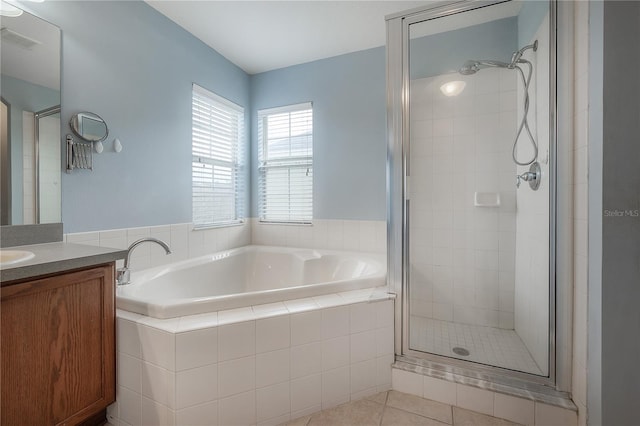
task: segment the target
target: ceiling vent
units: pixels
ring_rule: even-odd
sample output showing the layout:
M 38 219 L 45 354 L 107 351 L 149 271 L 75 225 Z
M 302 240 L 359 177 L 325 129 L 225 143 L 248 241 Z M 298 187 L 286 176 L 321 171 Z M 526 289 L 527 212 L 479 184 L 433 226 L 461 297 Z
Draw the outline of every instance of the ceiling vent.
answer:
M 34 46 L 43 44 L 40 41 L 30 38 L 14 31 L 8 28 L 2 28 L 0 31 L 0 35 L 3 42 L 11 43 L 19 47 L 24 49 L 31 50 Z

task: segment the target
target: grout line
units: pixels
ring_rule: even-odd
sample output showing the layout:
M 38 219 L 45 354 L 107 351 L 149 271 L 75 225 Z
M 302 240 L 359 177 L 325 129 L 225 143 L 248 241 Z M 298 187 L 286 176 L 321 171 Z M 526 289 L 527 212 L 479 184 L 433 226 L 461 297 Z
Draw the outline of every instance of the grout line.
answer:
M 315 413 L 311 415 L 310 415 L 307 421 L 304 426 L 307 426 L 310 422 L 313 417 L 314 417 Z M 321 409 L 320 413 L 322 411 Z
M 389 396 L 389 391 L 386 391 L 385 400 L 383 406 L 383 408 L 378 425 L 378 426 L 382 426 L 382 424 L 386 411 L 388 398 Z

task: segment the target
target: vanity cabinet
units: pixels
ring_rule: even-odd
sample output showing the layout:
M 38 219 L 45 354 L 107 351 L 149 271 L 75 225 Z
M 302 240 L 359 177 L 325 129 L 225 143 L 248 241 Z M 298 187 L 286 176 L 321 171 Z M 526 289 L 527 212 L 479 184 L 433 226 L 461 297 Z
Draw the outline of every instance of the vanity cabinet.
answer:
M 2 425 L 69 425 L 95 423 L 100 424 L 107 406 L 115 400 L 115 334 L 114 275 L 115 263 L 111 263 L 28 281 L 2 284 L 0 316 L 1 338 L 1 396 L 0 419 Z

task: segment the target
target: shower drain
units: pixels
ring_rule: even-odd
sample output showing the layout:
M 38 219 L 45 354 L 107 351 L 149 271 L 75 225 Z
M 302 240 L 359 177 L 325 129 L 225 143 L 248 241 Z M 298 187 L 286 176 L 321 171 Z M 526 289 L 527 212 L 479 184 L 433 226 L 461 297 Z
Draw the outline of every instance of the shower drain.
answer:
M 469 350 L 466 349 L 461 347 L 454 347 L 452 350 L 454 353 L 460 356 L 469 356 L 470 354 Z

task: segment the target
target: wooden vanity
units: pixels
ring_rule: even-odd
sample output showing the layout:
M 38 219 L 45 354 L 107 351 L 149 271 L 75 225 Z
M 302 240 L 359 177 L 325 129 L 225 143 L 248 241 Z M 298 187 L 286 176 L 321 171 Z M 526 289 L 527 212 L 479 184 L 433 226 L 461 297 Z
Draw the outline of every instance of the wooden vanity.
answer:
M 2 282 L 0 318 L 1 335 L 1 392 L 0 425 L 51 425 L 104 424 L 106 407 L 115 401 L 115 260 L 93 264 L 85 258 L 85 266 L 37 276 Z M 105 257 L 98 256 L 94 261 Z

